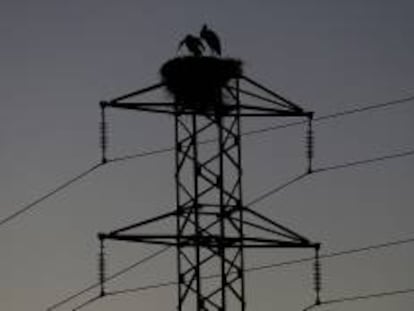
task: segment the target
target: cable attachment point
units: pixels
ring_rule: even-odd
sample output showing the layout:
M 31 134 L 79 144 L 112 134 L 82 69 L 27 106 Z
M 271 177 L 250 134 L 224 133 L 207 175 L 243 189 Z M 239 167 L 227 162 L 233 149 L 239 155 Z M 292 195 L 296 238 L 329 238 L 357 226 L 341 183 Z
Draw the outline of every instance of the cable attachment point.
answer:
M 105 102 L 100 102 L 101 113 L 100 132 L 100 137 L 101 157 L 101 163 L 104 164 L 107 162 L 106 151 L 107 153 L 107 131 L 106 116 L 105 112 L 106 104 Z
M 313 124 L 313 112 L 312 112 L 308 114 L 307 129 L 307 138 L 306 136 L 307 142 L 307 151 L 306 149 L 308 164 L 308 169 L 307 171 L 310 175 L 313 171 L 313 167 L 314 147 Z
M 106 269 L 105 254 L 105 250 L 104 239 L 100 234 L 99 236 L 100 245 L 99 258 L 99 275 L 100 293 L 100 297 L 101 297 L 105 296 L 105 285 L 106 277 L 105 273 Z
M 320 250 L 320 244 L 315 245 L 315 252 L 314 271 L 314 287 L 316 295 L 315 301 L 315 305 L 320 305 L 321 303 L 320 295 L 321 289 L 321 268 L 319 252 Z

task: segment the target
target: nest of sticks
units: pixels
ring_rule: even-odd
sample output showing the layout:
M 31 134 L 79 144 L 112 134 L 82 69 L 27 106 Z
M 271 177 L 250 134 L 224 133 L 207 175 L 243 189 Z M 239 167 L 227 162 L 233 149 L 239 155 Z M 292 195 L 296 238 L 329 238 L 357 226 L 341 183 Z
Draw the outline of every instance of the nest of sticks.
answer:
M 185 56 L 187 57 L 178 57 L 168 61 L 162 67 L 160 73 L 168 91 L 174 98 L 177 104 L 183 106 L 183 108 L 192 109 L 198 111 L 204 111 L 215 110 L 218 106 L 223 105 L 222 88 L 227 85 L 230 80 L 241 76 L 242 72 L 242 62 L 238 60 L 227 58 Z

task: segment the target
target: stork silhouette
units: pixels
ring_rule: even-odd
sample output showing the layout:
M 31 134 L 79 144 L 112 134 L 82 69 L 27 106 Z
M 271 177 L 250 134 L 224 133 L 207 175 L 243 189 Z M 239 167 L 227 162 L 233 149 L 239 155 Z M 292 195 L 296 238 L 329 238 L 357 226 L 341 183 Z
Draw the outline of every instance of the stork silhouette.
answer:
M 200 33 L 200 38 L 204 40 L 206 42 L 212 53 L 212 54 L 221 55 L 221 45 L 220 40 L 218 36 L 215 32 L 208 28 L 209 27 L 205 24 L 204 24 Z
M 195 56 L 201 56 L 205 48 L 200 38 L 197 37 L 189 34 L 181 41 L 178 47 L 178 51 L 179 50 L 181 49 L 183 45 L 185 45 L 189 52 L 193 54 Z

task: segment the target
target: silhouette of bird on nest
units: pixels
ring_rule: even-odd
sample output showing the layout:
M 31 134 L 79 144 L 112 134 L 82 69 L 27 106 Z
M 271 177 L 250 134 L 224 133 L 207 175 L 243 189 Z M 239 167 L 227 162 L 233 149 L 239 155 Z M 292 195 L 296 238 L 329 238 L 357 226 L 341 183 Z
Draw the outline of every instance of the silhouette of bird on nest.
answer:
M 195 56 L 201 56 L 205 48 L 200 38 L 197 37 L 189 34 L 181 41 L 178 47 L 178 51 L 179 50 L 181 49 L 183 45 L 185 45 L 189 52 L 193 54 Z
M 200 38 L 204 40 L 207 44 L 213 54 L 217 55 L 221 55 L 221 45 L 220 40 L 218 36 L 215 32 L 208 28 L 209 27 L 205 24 L 204 24 L 200 33 Z

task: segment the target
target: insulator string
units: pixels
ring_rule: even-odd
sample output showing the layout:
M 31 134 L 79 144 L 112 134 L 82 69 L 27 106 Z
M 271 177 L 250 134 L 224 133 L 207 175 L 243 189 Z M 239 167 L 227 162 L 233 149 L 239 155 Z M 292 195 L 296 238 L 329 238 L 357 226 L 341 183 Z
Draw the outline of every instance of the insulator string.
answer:
M 100 238 L 100 243 L 99 262 L 99 273 L 100 293 L 100 297 L 106 296 L 105 295 L 105 286 L 106 278 L 105 273 L 106 269 L 105 260 L 105 251 L 104 240 L 101 236 Z
M 308 174 L 312 173 L 313 171 L 313 165 L 314 149 L 314 145 L 313 126 L 313 114 L 308 115 L 307 130 L 307 150 L 308 170 Z
M 320 249 L 320 244 L 316 244 L 318 245 L 315 248 L 315 253 L 314 272 L 314 287 L 316 296 L 315 299 L 315 305 L 320 305 L 321 303 L 320 293 L 321 291 L 321 266 L 319 253 Z
M 101 110 L 101 114 L 100 131 L 100 137 L 101 157 L 101 163 L 104 164 L 107 162 L 106 151 L 107 153 L 107 127 L 105 111 L 105 106 L 106 108 L 104 101 L 100 103 Z

